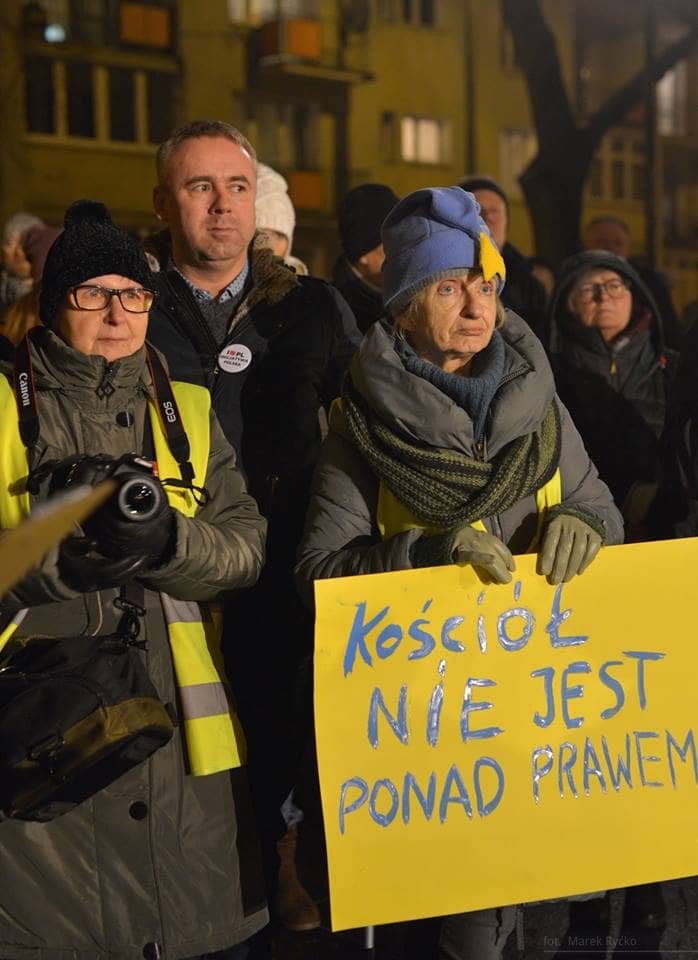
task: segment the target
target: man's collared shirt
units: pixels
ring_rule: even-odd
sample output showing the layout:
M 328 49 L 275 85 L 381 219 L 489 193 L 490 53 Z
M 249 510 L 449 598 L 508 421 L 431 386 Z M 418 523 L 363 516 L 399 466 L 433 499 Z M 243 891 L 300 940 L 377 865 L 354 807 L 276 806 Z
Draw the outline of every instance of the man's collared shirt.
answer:
M 228 284 L 219 296 L 215 297 L 207 291 L 197 287 L 171 260 L 171 267 L 179 273 L 190 289 L 197 300 L 206 301 L 210 302 L 216 300 L 220 303 L 224 303 L 230 300 L 235 300 L 239 301 L 242 295 L 247 278 L 249 274 L 249 261 L 246 261 L 244 267 L 235 279 Z
M 248 260 L 239 274 L 217 297 L 198 287 L 170 260 L 169 267 L 175 270 L 183 279 L 191 291 L 217 345 L 222 345 L 226 339 L 234 316 L 242 300 L 249 272 Z

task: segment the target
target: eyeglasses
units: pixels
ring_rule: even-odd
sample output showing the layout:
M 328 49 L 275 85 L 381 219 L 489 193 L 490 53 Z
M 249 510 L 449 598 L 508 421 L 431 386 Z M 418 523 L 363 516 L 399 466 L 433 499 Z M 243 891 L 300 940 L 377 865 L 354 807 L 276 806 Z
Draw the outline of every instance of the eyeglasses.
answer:
M 119 302 L 124 310 L 131 313 L 141 313 L 148 312 L 157 296 L 157 292 L 139 287 L 134 287 L 119 289 L 113 289 L 95 285 L 86 284 L 73 287 L 70 291 L 75 305 L 80 310 L 101 310 L 109 307 L 114 296 L 118 298 Z
M 578 286 L 574 294 L 579 303 L 590 303 L 593 301 L 600 301 L 603 292 L 612 299 L 618 299 L 629 289 L 627 283 L 620 279 L 612 279 L 602 283 L 591 283 Z

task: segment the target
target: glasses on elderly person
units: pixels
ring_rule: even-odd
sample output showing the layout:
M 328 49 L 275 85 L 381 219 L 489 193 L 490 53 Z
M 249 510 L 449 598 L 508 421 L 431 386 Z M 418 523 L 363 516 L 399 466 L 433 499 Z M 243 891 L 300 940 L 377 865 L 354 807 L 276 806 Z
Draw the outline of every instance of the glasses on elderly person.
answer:
M 107 288 L 99 285 L 86 284 L 73 287 L 70 291 L 74 303 L 77 308 L 83 310 L 101 310 L 109 307 L 114 296 L 116 296 L 124 310 L 131 313 L 143 313 L 149 311 L 157 296 L 156 292 L 140 287 L 132 287 L 119 289 Z
M 593 301 L 601 301 L 602 291 L 609 297 L 613 299 L 617 299 L 621 297 L 625 291 L 629 289 L 629 285 L 622 279 L 612 279 L 602 283 L 593 283 L 583 284 L 576 288 L 574 295 L 579 303 L 589 303 Z

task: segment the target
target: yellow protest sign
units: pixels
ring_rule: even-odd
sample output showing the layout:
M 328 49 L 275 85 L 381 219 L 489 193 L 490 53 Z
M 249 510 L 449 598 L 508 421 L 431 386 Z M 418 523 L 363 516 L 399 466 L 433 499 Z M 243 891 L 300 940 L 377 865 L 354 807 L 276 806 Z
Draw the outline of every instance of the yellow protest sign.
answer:
M 698 873 L 698 758 L 694 732 L 697 725 L 698 632 L 694 605 L 698 539 L 606 548 L 583 576 L 556 588 L 535 574 L 535 556 L 518 557 L 513 584 L 483 586 L 470 568 L 453 566 L 317 582 L 315 681 L 317 742 L 330 871 L 332 926 L 341 929 L 570 895 Z

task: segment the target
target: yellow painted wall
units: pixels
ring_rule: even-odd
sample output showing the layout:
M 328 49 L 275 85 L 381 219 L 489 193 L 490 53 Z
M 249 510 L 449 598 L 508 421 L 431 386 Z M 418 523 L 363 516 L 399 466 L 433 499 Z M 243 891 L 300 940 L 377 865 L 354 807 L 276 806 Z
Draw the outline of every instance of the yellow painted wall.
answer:
M 441 16 L 435 27 L 386 21 L 379 16 L 374 5 L 369 33 L 352 37 L 349 55 L 349 66 L 367 67 L 376 78 L 372 81 L 357 85 L 352 89 L 349 135 L 352 184 L 370 181 L 385 182 L 401 195 L 423 187 L 455 183 L 462 175 L 464 159 L 465 74 L 463 53 L 464 35 L 464 4 L 448 2 L 440 5 Z M 381 116 L 384 111 L 394 111 L 398 117 L 402 115 L 418 116 L 451 121 L 451 163 L 435 165 L 391 161 L 381 149 Z

